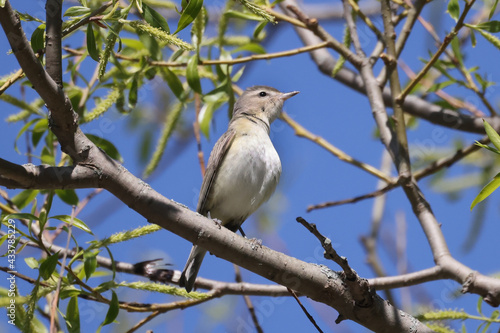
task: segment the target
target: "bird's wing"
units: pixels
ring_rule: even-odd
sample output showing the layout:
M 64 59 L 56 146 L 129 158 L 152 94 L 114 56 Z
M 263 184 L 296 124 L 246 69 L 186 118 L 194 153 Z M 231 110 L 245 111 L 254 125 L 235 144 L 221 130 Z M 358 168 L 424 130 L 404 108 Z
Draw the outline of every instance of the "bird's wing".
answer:
M 217 172 L 233 141 L 236 133 L 235 130 L 230 128 L 221 137 L 216 143 L 211 153 L 206 171 L 203 180 L 198 203 L 197 211 L 201 214 L 206 216 L 208 212 L 206 205 L 211 194 L 211 189 L 214 181 L 217 176 Z

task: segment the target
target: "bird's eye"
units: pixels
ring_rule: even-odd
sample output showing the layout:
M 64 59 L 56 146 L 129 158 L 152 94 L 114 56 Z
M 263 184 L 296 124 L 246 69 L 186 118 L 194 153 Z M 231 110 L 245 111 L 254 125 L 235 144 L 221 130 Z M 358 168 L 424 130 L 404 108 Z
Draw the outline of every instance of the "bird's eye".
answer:
M 261 97 L 263 97 L 267 96 L 267 93 L 263 91 L 259 93 L 260 98 Z

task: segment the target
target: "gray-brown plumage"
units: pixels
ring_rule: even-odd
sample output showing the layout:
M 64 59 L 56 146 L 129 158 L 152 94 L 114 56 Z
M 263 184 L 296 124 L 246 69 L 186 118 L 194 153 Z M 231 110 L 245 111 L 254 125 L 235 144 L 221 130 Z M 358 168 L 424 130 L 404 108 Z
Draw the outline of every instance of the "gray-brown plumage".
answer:
M 256 211 L 261 204 L 268 200 L 276 188 L 281 172 L 281 163 L 278 155 L 269 137 L 270 125 L 280 114 L 285 100 L 297 94 L 299 92 L 282 93 L 273 88 L 265 86 L 255 86 L 246 90 L 235 104 L 233 115 L 227 130 L 216 143 L 210 155 L 206 171 L 201 188 L 197 211 L 201 214 L 221 221 L 224 226 L 234 232 L 239 228 L 249 215 Z M 185 288 L 188 292 L 192 290 L 197 275 L 203 259 L 207 251 L 199 246 L 194 245 L 188 259 L 179 281 L 180 286 Z

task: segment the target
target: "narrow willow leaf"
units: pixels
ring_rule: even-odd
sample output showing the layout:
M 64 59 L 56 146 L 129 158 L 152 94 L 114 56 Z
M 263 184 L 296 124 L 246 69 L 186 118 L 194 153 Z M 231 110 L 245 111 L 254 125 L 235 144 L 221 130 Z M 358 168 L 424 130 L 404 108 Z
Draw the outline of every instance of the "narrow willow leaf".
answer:
M 112 289 L 112 297 L 107 314 L 106 315 L 105 319 L 101 325 L 102 326 L 108 325 L 114 321 L 118 315 L 119 311 L 119 304 L 118 299 L 116 294 Z
M 268 22 L 267 21 L 263 21 L 263 22 L 258 23 L 253 33 L 253 38 L 257 40 L 262 40 L 265 35 L 265 33 L 262 33 L 263 29 L 264 29 Z
M 246 20 L 250 20 L 262 22 L 267 22 L 265 19 L 258 15 L 256 15 L 252 13 L 245 13 L 233 10 L 229 10 L 223 13 L 224 16 L 230 18 L 234 18 Z
M 476 37 L 473 29 L 469 29 L 470 32 L 471 42 L 472 47 L 475 48 L 477 43 Z
M 457 21 L 460 14 L 460 9 L 459 5 L 458 0 L 450 0 L 448 4 L 448 6 L 447 11 L 454 20 Z
M 96 254 L 90 251 L 85 251 L 83 257 L 84 255 L 84 268 L 86 280 L 88 281 L 88 280 L 96 270 L 97 264 Z
M 483 120 L 483 122 L 485 129 L 486 133 L 488 136 L 493 145 L 499 150 L 500 150 L 500 136 L 486 120 Z
M 203 98 L 204 104 L 200 112 L 198 121 L 199 121 L 201 131 L 208 139 L 209 135 L 210 125 L 213 117 L 213 113 L 228 100 L 228 98 L 225 86 L 221 86 L 205 95 Z
M 39 264 L 37 260 L 35 258 L 31 257 L 28 257 L 24 259 L 25 263 L 32 269 L 37 269 Z
M 30 40 L 31 46 L 34 52 L 38 52 L 39 50 L 43 50 L 45 47 L 45 24 L 41 24 L 41 25 L 37 27 L 33 33 Z
M 254 43 L 248 43 L 248 44 L 241 46 L 231 51 L 231 53 L 235 53 L 243 51 L 246 51 L 258 54 L 265 54 L 266 52 L 266 50 L 260 44 Z
M 495 21 L 490 21 L 481 23 L 476 25 L 475 27 L 479 29 L 485 30 L 489 32 L 494 33 L 500 32 L 500 21 Z
M 131 86 L 129 92 L 129 96 L 128 100 L 129 108 L 133 108 L 135 107 L 137 103 L 138 93 L 138 84 L 139 76 L 137 72 L 133 77 L 132 79 Z
M 480 192 L 473 201 L 471 205 L 470 210 L 471 210 L 479 203 L 485 199 L 495 190 L 500 186 L 500 173 L 498 173 Z
M 64 202 L 70 205 L 77 205 L 79 201 L 78 197 L 74 189 L 63 189 L 65 190 L 60 189 L 56 189 L 55 192 L 58 197 Z
M 500 39 L 499 39 L 495 36 L 483 30 L 479 29 L 477 31 L 487 40 L 497 48 L 500 49 Z
M 173 106 L 171 111 L 167 114 L 164 127 L 161 134 L 152 157 L 150 161 L 146 167 L 144 173 L 144 177 L 148 176 L 155 170 L 159 163 L 164 152 L 168 142 L 175 128 L 177 123 L 180 118 L 183 108 L 183 103 L 178 103 Z
M 55 216 L 49 217 L 49 219 L 55 219 L 59 220 L 68 224 L 71 224 L 76 227 L 90 234 L 92 234 L 92 232 L 90 228 L 81 220 L 75 217 L 71 218 L 71 216 L 67 215 L 57 215 Z
M 59 254 L 60 253 L 56 253 L 46 258 L 41 264 L 39 269 L 41 277 L 45 280 L 48 280 L 52 275 L 57 265 Z
M 201 9 L 203 4 L 203 0 L 190 0 L 187 4 L 187 5 L 183 10 L 180 18 L 178 24 L 176 31 L 173 33 L 176 34 L 182 30 L 190 24 L 198 15 Z
M 459 63 L 459 64 L 463 66 L 463 59 L 460 47 L 461 47 L 460 44 L 459 38 L 455 36 L 452 40 L 451 42 L 452 50 L 455 56 Z
M 498 4 L 498 0 L 495 0 L 495 1 L 490 11 L 489 15 L 488 20 L 492 20 L 491 19 L 494 14 L 496 10 L 496 8 Z
M 3 219 L 3 221 L 7 221 L 10 219 L 21 219 L 36 220 L 36 221 L 40 219 L 36 216 L 32 214 L 26 213 L 14 213 L 12 214 L 6 215 Z
M 153 27 L 161 29 L 170 34 L 170 30 L 167 21 L 163 16 L 143 2 L 142 5 L 143 14 L 142 15 L 145 21 L 149 23 Z
M 24 208 L 33 201 L 40 191 L 38 190 L 34 190 L 28 189 L 30 190 L 25 190 L 21 192 L 15 196 L 11 199 L 12 203 L 16 206 L 21 210 Z
M 73 6 L 69 8 L 68 8 L 64 14 L 63 16 L 68 17 L 80 16 L 89 14 L 91 13 L 91 9 L 87 7 L 81 6 Z
M 123 159 L 119 152 L 113 143 L 103 138 L 90 134 L 85 133 L 86 137 L 90 140 L 112 158 L 120 162 L 123 162 Z
M 65 318 L 67 328 L 69 333 L 80 333 L 80 320 L 78 302 L 78 298 L 77 296 L 73 296 L 69 301 L 67 306 Z
M 200 80 L 198 69 L 198 56 L 194 54 L 189 60 L 187 64 L 186 73 L 186 78 L 189 85 L 194 91 L 200 94 L 202 94 L 202 90 Z
M 96 61 L 99 61 L 99 52 L 97 48 L 96 41 L 94 33 L 92 26 L 92 22 L 87 25 L 87 36 L 86 34 L 87 48 L 88 52 L 92 59 Z
M 161 70 L 162 75 L 164 79 L 167 83 L 169 87 L 174 94 L 179 100 L 183 100 L 184 98 L 184 89 L 181 81 L 171 70 L 166 67 L 162 67 Z

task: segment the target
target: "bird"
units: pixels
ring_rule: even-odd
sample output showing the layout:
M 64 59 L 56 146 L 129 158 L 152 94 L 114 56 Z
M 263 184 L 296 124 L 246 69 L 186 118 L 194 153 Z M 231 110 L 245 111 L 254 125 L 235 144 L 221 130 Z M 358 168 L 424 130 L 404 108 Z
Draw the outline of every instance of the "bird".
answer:
M 219 138 L 211 152 L 203 179 L 197 207 L 197 212 L 207 217 L 220 221 L 223 226 L 234 232 L 241 228 L 241 224 L 265 202 L 269 199 L 275 190 L 282 171 L 280 158 L 273 145 L 270 138 L 270 125 L 281 114 L 284 102 L 299 93 L 298 91 L 283 93 L 272 87 L 258 85 L 246 89 L 234 105 L 233 114 L 228 126 L 228 130 Z M 202 262 L 207 250 L 197 245 L 193 245 L 184 269 L 179 280 L 180 287 L 184 287 L 188 293 L 192 290 Z

